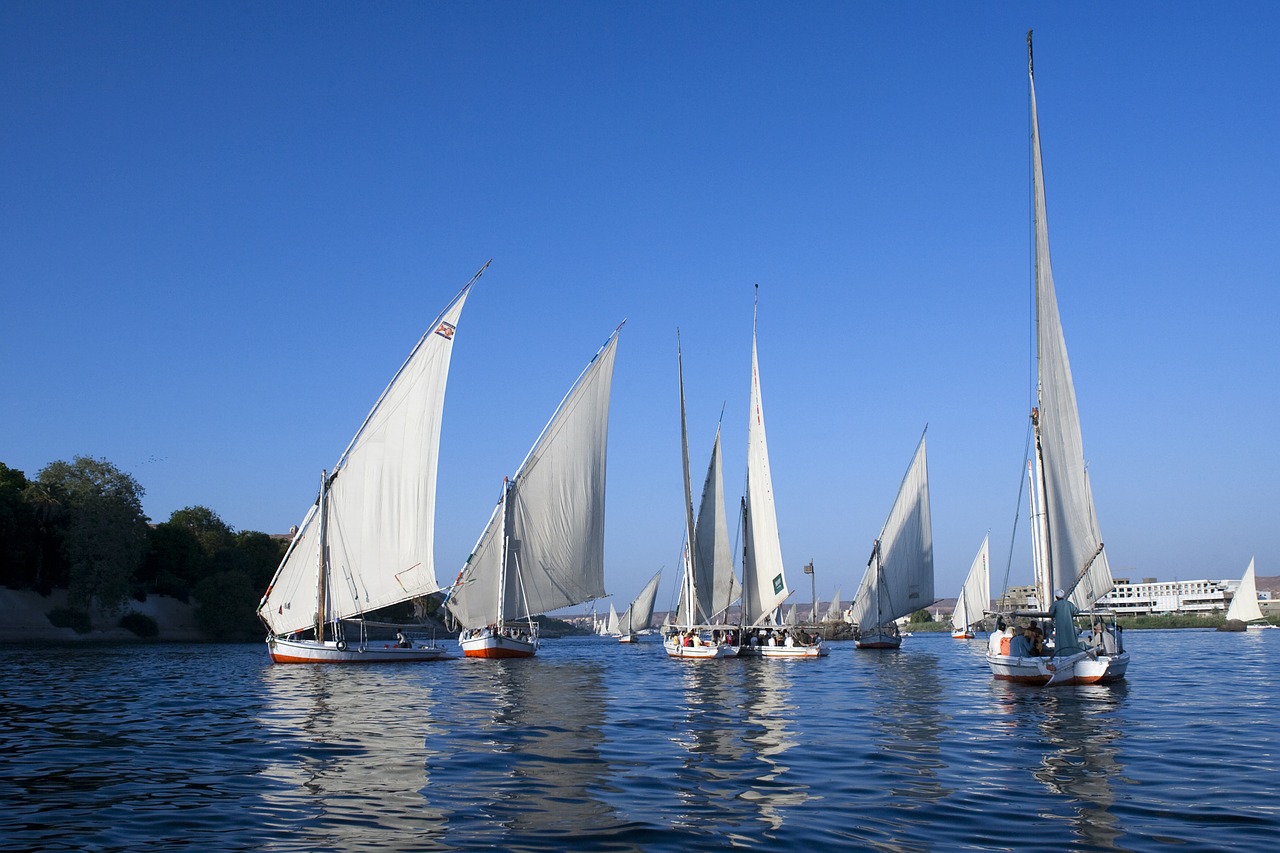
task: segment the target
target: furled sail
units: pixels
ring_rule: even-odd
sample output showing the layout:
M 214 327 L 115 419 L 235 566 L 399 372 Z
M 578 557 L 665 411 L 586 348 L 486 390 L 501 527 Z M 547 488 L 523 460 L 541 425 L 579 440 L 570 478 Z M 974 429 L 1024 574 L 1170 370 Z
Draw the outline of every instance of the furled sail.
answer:
M 912 461 L 900 486 L 892 508 L 878 540 L 878 560 L 874 554 L 852 605 L 854 622 L 862 628 L 884 625 L 929 605 L 934 602 L 934 576 L 925 438 L 922 436 Z
M 1033 74 L 1031 80 L 1038 370 L 1039 374 L 1039 436 L 1048 541 L 1048 590 L 1063 589 L 1078 607 L 1087 609 L 1114 586 L 1098 526 L 1085 466 L 1081 429 L 1072 375 L 1059 313 L 1050 259 L 1046 203 Z
M 462 626 L 473 628 L 548 612 L 603 596 L 606 449 L 611 385 L 618 333 L 616 329 L 573 386 L 513 478 L 505 485 L 503 495 L 459 577 L 447 605 Z
M 785 579 L 767 445 L 759 374 L 755 327 L 753 323 L 752 356 L 752 369 L 748 437 L 748 471 L 745 500 L 745 543 L 743 568 L 742 623 L 749 626 L 762 624 L 792 592 Z
M 437 467 L 444 395 L 456 327 L 470 287 L 480 277 L 478 272 L 427 330 L 385 390 L 324 482 L 322 496 L 307 514 L 260 605 L 259 615 L 275 635 L 302 630 L 314 625 L 321 605 L 319 589 L 321 506 L 328 506 L 326 588 L 323 619 L 346 618 L 438 591 L 433 558 Z

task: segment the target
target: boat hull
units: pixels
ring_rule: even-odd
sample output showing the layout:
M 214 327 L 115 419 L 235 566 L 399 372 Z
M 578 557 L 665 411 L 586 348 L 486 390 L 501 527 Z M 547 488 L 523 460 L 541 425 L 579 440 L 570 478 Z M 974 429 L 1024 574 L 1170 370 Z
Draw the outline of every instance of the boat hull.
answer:
M 703 644 L 695 646 L 683 646 L 669 640 L 664 642 L 664 647 L 669 657 L 694 660 L 699 659 L 714 659 L 738 656 L 738 648 L 730 645 L 722 644 Z
M 770 646 L 758 647 L 759 656 L 768 659 L 813 659 L 828 656 L 830 651 L 828 646 L 822 642 L 811 645 L 787 646 Z
M 415 644 L 409 647 L 399 647 L 392 643 L 368 643 L 363 646 L 350 645 L 333 641 L 319 642 L 312 640 L 294 640 L 272 637 L 267 640 L 268 649 L 273 663 L 389 663 L 433 661 L 446 657 L 445 648 L 435 646 Z
M 1018 657 L 988 654 L 987 659 L 994 677 L 999 680 L 1038 686 L 1062 686 L 1116 682 L 1124 678 L 1129 661 L 1129 654 L 1125 652 L 1115 656 L 1085 654 L 1073 656 L 1060 661 L 1050 657 Z
M 519 639 L 498 634 L 469 637 L 465 639 L 459 638 L 459 644 L 465 657 L 488 658 L 530 658 L 535 656 L 538 645 L 537 639 Z
M 640 637 L 636 634 L 622 634 L 619 638 L 619 643 L 629 644 L 638 643 Z
M 966 630 L 964 631 L 954 631 L 950 634 L 953 639 L 973 639 L 977 635 L 971 630 Z
M 878 632 L 870 632 L 857 638 L 854 645 L 858 649 L 881 650 L 900 649 L 902 639 L 900 635 Z

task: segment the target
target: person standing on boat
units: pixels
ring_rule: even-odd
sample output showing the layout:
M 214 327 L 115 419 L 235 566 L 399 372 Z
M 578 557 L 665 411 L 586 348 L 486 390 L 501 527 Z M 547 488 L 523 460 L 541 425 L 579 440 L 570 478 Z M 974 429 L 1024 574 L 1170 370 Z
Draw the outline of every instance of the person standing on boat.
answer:
M 1054 628 L 1055 653 L 1060 656 L 1085 651 L 1079 645 L 1077 638 L 1074 621 L 1077 611 L 1076 606 L 1066 598 L 1062 589 L 1056 589 L 1055 594 L 1055 600 L 1049 612 Z

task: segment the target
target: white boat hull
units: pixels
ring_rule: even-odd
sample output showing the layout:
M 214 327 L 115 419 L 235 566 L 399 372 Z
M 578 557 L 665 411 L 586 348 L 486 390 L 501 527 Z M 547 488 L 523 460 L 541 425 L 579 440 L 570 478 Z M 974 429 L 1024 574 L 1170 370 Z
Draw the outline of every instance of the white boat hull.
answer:
M 1128 651 L 1113 656 L 1084 653 L 1061 659 L 1050 657 L 1018 657 L 988 654 L 987 659 L 995 679 L 1039 686 L 1060 686 L 1084 684 L 1108 683 L 1123 679 L 1129 663 Z
M 727 644 L 702 644 L 694 646 L 681 645 L 671 640 L 666 640 L 663 645 L 669 657 L 685 659 L 712 659 L 738 656 L 738 648 Z
M 623 634 L 619 636 L 619 643 L 630 644 L 637 643 L 639 642 L 639 638 L 638 634 L 631 633 L 633 634 Z
M 473 632 L 469 637 L 465 631 L 459 638 L 459 644 L 465 657 L 492 658 L 527 658 L 535 656 L 538 646 L 538 638 L 526 636 L 518 638 L 491 631 Z
M 771 659 L 814 659 L 821 657 L 828 656 L 830 651 L 828 645 L 820 642 L 812 645 L 780 646 L 770 646 L 758 647 L 759 655 L 764 658 Z
M 446 657 L 445 649 L 437 646 L 416 643 L 408 647 L 399 647 L 393 642 L 372 642 L 361 645 L 333 641 L 295 640 L 273 637 L 266 639 L 271 659 L 276 663 L 378 663 L 415 662 L 436 660 Z

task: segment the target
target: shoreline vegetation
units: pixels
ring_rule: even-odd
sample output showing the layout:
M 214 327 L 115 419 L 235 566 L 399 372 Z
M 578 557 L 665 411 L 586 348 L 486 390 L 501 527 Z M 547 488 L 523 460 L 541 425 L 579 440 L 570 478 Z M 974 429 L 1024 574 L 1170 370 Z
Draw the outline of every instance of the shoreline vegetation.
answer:
M 288 546 L 288 537 L 253 531 L 235 531 L 207 507 L 193 506 L 174 511 L 166 522 L 154 523 L 142 513 L 142 485 L 106 460 L 81 456 L 48 464 L 33 480 L 0 461 L 0 609 L 0 643 L 82 642 L 257 642 L 266 635 L 257 615 L 258 604 Z M 372 620 L 427 627 L 440 638 L 453 636 L 440 619 L 440 593 L 367 615 Z M 1217 628 L 1225 622 L 1225 612 L 1202 615 L 1182 614 L 1124 617 L 1119 620 L 1124 629 Z M 545 639 L 591 633 L 571 622 L 539 616 Z M 903 628 L 916 633 L 950 632 L 950 621 L 936 620 L 919 610 Z M 836 641 L 854 638 L 851 625 L 826 621 L 819 629 L 825 639 Z

